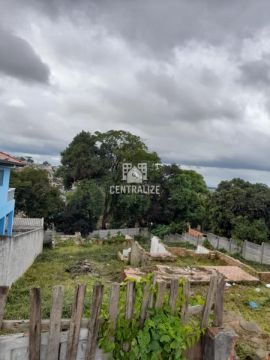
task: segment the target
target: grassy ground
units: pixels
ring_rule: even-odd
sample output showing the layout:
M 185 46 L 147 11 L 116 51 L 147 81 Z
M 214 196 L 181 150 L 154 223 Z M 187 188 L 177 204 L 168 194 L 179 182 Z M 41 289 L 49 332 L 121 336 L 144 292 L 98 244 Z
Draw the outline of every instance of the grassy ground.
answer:
M 25 274 L 11 287 L 8 298 L 5 317 L 7 319 L 25 319 L 29 318 L 29 289 L 33 287 L 40 287 L 42 294 L 42 318 L 49 318 L 51 302 L 51 295 L 52 287 L 56 285 L 64 285 L 65 291 L 63 313 L 63 317 L 70 317 L 75 285 L 79 283 L 87 283 L 87 293 L 85 307 L 85 316 L 89 315 L 92 285 L 97 281 L 101 281 L 105 287 L 105 294 L 104 303 L 107 303 L 110 284 L 113 281 L 119 281 L 121 273 L 126 265 L 117 259 L 117 252 L 123 248 L 123 245 L 118 243 L 99 245 L 90 244 L 76 245 L 70 241 L 65 241 L 60 243 L 53 249 L 45 249 Z M 255 286 L 238 284 L 226 289 L 225 296 L 225 308 L 240 314 L 247 320 L 251 320 L 256 321 L 261 328 L 270 334 L 270 290 L 263 285 Z M 179 258 L 175 263 L 167 263 L 173 266 L 191 266 L 193 267 L 203 265 L 221 265 L 218 260 L 203 259 L 199 260 L 192 257 Z M 87 259 L 93 271 L 91 274 L 83 274 L 73 273 L 69 271 L 73 266 Z M 256 301 L 258 305 L 258 310 L 251 310 L 248 306 L 248 301 Z M 203 295 L 206 291 L 206 286 L 201 292 Z
M 76 245 L 71 241 L 63 241 L 58 243 L 54 249 L 50 249 L 46 248 L 24 275 L 12 285 L 8 296 L 5 319 L 24 319 L 29 318 L 29 289 L 35 287 L 40 287 L 42 295 L 42 318 L 49 318 L 51 301 L 51 294 L 53 286 L 58 285 L 63 285 L 65 294 L 64 296 L 63 317 L 70 317 L 72 306 L 75 285 L 79 283 L 87 283 L 87 291 L 85 311 L 85 315 L 88 315 L 91 298 L 91 293 L 92 285 L 97 281 L 102 282 L 105 286 L 104 304 L 108 298 L 109 289 L 111 281 L 119 281 L 121 273 L 126 265 L 117 259 L 117 252 L 125 246 L 120 243 L 97 245 L 88 243 L 80 245 Z M 175 266 L 190 267 L 202 265 L 221 265 L 219 260 L 202 259 L 194 261 L 194 257 L 184 257 L 178 259 L 175 263 L 168 262 L 168 265 Z M 68 270 L 85 260 L 91 264 L 92 274 L 83 274 L 73 273 Z M 154 261 L 152 265 L 156 265 Z
M 89 244 L 77 245 L 70 241 L 65 241 L 60 243 L 53 249 L 44 249 L 43 253 L 39 256 L 34 263 L 22 277 L 12 285 L 8 296 L 5 317 L 7 319 L 24 319 L 29 318 L 29 289 L 35 287 L 40 287 L 42 295 L 42 318 L 49 318 L 52 287 L 56 285 L 64 285 L 65 296 L 64 296 L 63 317 L 70 317 L 75 285 L 79 283 L 87 283 L 86 307 L 86 316 L 89 311 L 92 284 L 97 281 L 101 281 L 105 286 L 105 302 L 108 295 L 109 284 L 113 281 L 119 281 L 120 274 L 124 267 L 123 263 L 117 260 L 117 252 L 122 248 L 122 244 L 94 245 Z M 92 275 L 86 274 L 73 274 L 67 271 L 68 269 L 86 259 L 91 264 L 93 271 Z
M 265 285 L 244 285 L 238 284 L 226 289 L 225 294 L 225 309 L 232 311 L 242 316 L 245 320 L 250 321 L 255 321 L 259 327 L 270 335 L 270 321 L 269 323 L 270 315 L 270 289 L 266 288 Z M 247 305 L 251 301 L 256 301 L 258 308 L 256 309 L 252 309 Z

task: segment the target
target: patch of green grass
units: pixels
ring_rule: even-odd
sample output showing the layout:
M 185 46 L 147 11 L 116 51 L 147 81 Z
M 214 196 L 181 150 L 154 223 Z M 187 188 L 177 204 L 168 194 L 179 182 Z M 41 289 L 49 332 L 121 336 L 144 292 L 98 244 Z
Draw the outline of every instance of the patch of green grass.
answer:
M 163 243 L 169 247 L 179 247 L 188 249 L 193 250 L 197 249 L 196 248 L 196 246 L 188 242 L 181 242 L 177 241 L 179 242 L 165 242 Z
M 270 290 L 263 285 L 247 285 L 237 284 L 226 289 L 225 294 L 225 309 L 232 311 L 240 315 L 244 318 L 249 321 L 255 321 L 261 328 L 261 329 L 270 334 L 270 324 L 269 320 L 270 316 Z M 259 307 L 256 309 L 251 309 L 248 305 L 249 301 L 255 301 Z M 255 290 L 260 288 L 259 292 Z
M 29 318 L 29 290 L 34 287 L 40 287 L 42 298 L 42 318 L 49 318 L 51 303 L 51 296 L 53 285 L 64 285 L 64 293 L 63 318 L 70 317 L 74 293 L 75 285 L 79 283 L 83 283 L 87 284 L 87 291 L 85 303 L 85 316 L 89 313 L 91 298 L 92 287 L 95 282 L 100 281 L 105 285 L 104 302 L 106 304 L 108 300 L 108 292 L 111 281 L 119 280 L 119 276 L 125 265 L 117 259 L 117 252 L 123 248 L 123 244 L 115 244 L 93 245 L 89 243 L 80 245 L 76 245 L 71 241 L 64 241 L 56 245 L 55 249 L 44 249 L 43 253 L 36 259 L 34 263 L 23 276 L 14 283 L 10 289 L 7 301 L 5 319 L 25 319 Z M 90 263 L 94 270 L 94 275 L 90 274 L 73 275 L 65 270 L 85 259 Z
M 239 342 L 239 343 L 236 344 L 236 354 L 238 355 L 239 359 L 240 360 L 250 360 L 254 359 L 255 355 L 254 350 L 251 349 L 247 344 L 243 344 Z

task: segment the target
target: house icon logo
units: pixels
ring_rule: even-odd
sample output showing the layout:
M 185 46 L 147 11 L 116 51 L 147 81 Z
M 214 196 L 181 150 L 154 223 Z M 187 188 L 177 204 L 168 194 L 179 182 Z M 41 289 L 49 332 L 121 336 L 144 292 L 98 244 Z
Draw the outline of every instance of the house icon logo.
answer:
M 122 180 L 127 182 L 129 184 L 140 184 L 144 181 L 147 180 L 147 163 L 138 163 L 137 166 L 133 166 L 132 163 L 123 163 L 122 168 Z
M 122 184 L 110 185 L 109 191 L 111 195 L 128 194 L 154 195 L 160 195 L 160 185 L 157 185 L 149 183 L 142 183 L 147 180 L 147 163 L 138 163 L 136 167 L 131 163 L 122 163 L 122 181 L 126 181 L 126 184 Z

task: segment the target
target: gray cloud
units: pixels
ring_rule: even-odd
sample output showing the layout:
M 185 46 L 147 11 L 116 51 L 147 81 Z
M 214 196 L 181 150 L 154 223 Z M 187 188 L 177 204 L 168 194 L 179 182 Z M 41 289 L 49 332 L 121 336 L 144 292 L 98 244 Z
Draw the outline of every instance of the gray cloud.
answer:
M 259 5 L 252 0 L 224 1 L 208 0 L 204 1 L 198 0 L 169 0 L 165 1 L 159 0 L 139 0 L 135 2 L 131 0 L 52 0 L 25 0 L 22 7 L 21 0 L 9 0 L 13 9 L 15 3 L 18 9 L 22 8 L 32 9 L 55 20 L 62 17 L 67 17 L 77 24 L 81 22 L 83 18 L 95 24 L 102 24 L 108 31 L 132 41 L 137 45 L 151 49 L 154 53 L 165 52 L 181 43 L 193 40 L 205 41 L 212 44 L 219 45 L 226 42 L 229 46 L 234 46 L 236 41 L 238 46 L 242 39 L 252 37 L 257 30 L 269 25 L 269 0 L 260 0 Z
M 26 0 L 22 3 L 18 0 L 2 1 L 1 23 L 7 28 L 13 28 L 13 34 L 5 32 L 2 37 L 6 51 L 0 54 L 0 71 L 25 81 L 11 81 L 6 77 L 1 78 L 0 90 L 0 148 L 11 152 L 32 154 L 35 158 L 54 160 L 80 130 L 97 131 L 106 131 L 110 129 L 124 129 L 141 136 L 150 148 L 158 152 L 164 161 L 203 167 L 204 174 L 211 173 L 212 179 L 221 179 L 235 173 L 257 181 L 261 176 L 268 180 L 265 174 L 270 168 L 270 122 L 266 100 L 269 80 L 269 35 L 270 29 L 268 17 L 270 6 L 269 0 L 260 0 L 260 6 L 252 0 L 227 1 L 219 2 L 212 0 L 152 0 L 146 1 L 112 0 Z M 28 86 L 27 81 L 35 81 L 35 87 Z M 4 55 L 5 69 L 1 68 L 1 60 Z M 50 75 L 50 87 L 44 87 L 43 83 L 47 83 Z
M 35 52 L 29 43 L 23 39 L 13 34 L 8 32 L 0 27 L 0 73 L 13 77 L 18 78 L 25 81 L 31 81 L 43 83 L 47 83 L 49 80 L 49 68 L 40 58 Z
M 241 81 L 242 81 L 246 84 L 253 87 L 255 86 L 266 87 L 270 86 L 270 55 L 267 55 L 262 58 L 263 59 L 250 61 L 243 63 L 240 67 L 240 68 L 242 72 Z
M 240 121 L 242 117 L 242 109 L 229 95 L 222 92 L 222 85 L 217 76 L 208 69 L 201 68 L 195 77 L 196 81 L 191 81 L 187 79 L 164 73 L 155 74 L 149 71 L 139 74 L 139 78 L 146 93 L 151 93 L 157 96 L 160 101 L 165 101 L 168 107 L 172 120 L 185 121 L 200 121 L 220 119 L 227 119 L 232 121 L 236 120 Z

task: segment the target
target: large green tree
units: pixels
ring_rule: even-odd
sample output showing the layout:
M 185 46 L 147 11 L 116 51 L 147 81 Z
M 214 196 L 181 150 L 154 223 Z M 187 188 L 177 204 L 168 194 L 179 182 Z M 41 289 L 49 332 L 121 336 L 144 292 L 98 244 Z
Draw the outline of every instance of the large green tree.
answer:
M 59 170 L 57 174 L 63 176 L 64 184 L 67 189 L 71 187 L 76 181 L 94 178 L 98 178 L 105 174 L 104 160 L 101 156 L 99 147 L 97 143 L 97 136 L 92 134 L 88 132 L 83 131 L 75 136 L 71 143 L 68 146 L 61 154 L 61 160 L 62 166 Z
M 122 162 L 131 162 L 136 165 L 139 162 L 147 162 L 150 173 L 155 164 L 160 162 L 158 155 L 154 152 L 150 152 L 145 144 L 140 137 L 125 131 L 119 130 L 120 131 L 112 130 L 104 133 L 96 132 L 93 134 L 84 131 L 77 135 L 69 145 L 62 153 L 61 161 L 62 165 L 60 172 L 63 176 L 66 187 L 68 188 L 79 180 L 93 180 L 102 189 L 105 196 L 102 218 L 102 228 L 106 227 L 109 223 L 118 222 L 120 205 L 117 203 L 121 203 L 121 212 L 125 213 L 125 219 L 132 219 L 133 224 L 141 221 L 141 211 L 135 219 L 134 209 L 138 203 L 148 203 L 140 198 L 128 195 L 124 202 L 122 197 L 110 195 L 109 189 L 110 185 L 121 184 L 122 172 Z M 129 225 L 132 222 L 128 221 Z
M 83 180 L 78 182 L 75 189 L 68 194 L 67 199 L 66 207 L 64 211 L 57 220 L 56 224 L 56 228 L 61 231 L 65 233 L 70 233 L 81 232 L 82 235 L 87 235 L 96 228 L 99 219 L 102 213 L 104 204 L 104 195 L 101 189 L 97 186 L 95 182 L 91 180 Z
M 246 240 L 260 244 L 268 239 L 269 234 L 269 230 L 266 224 L 264 219 L 249 219 L 248 217 L 238 216 L 233 220 L 232 239 Z
M 11 177 L 10 186 L 16 188 L 15 194 L 16 206 L 16 211 L 21 211 L 30 217 L 44 217 L 45 225 L 48 226 L 54 223 L 55 219 L 64 208 L 64 203 L 59 190 L 51 185 L 48 178 L 48 173 L 44 170 L 37 169 L 29 167 L 27 167 L 19 171 L 12 171 Z
M 149 215 L 152 221 L 156 224 L 185 223 L 189 222 L 193 226 L 201 225 L 204 221 L 208 192 L 207 187 L 202 176 L 194 171 L 181 169 L 178 165 L 172 164 L 173 165 L 160 167 L 158 177 L 161 184 L 161 193 L 160 197 L 153 200 Z
M 215 233 L 229 237 L 233 235 L 243 238 L 243 236 L 239 236 L 239 228 L 241 227 L 241 233 L 244 234 L 243 228 L 247 228 L 247 221 L 249 224 L 250 228 L 254 228 L 261 229 L 266 241 L 267 240 L 267 236 L 263 229 L 265 224 L 269 229 L 270 223 L 270 190 L 266 185 L 260 184 L 252 184 L 241 179 L 234 179 L 230 181 L 222 181 L 215 192 L 209 197 L 208 212 L 208 227 Z M 252 240 L 261 242 L 261 235 Z

